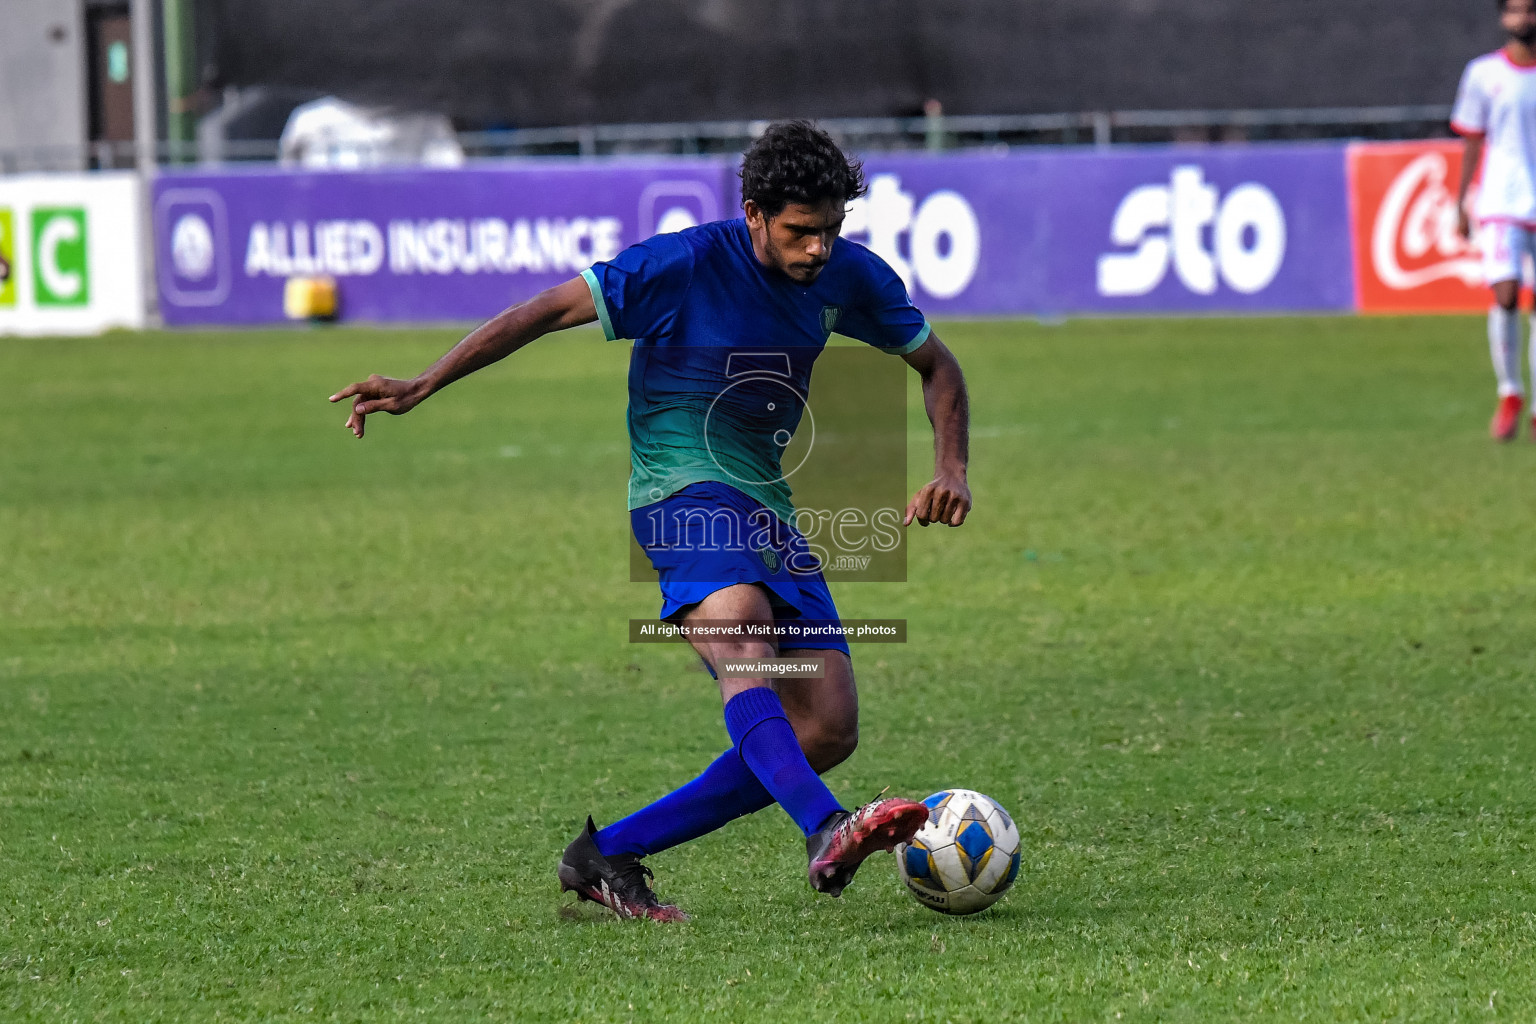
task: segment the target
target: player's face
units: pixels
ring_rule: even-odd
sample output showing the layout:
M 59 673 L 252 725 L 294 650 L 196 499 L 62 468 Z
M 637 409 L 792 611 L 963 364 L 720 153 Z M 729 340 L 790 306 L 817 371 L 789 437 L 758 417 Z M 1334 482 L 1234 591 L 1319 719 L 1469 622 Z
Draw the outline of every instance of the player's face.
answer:
M 1501 17 L 1502 26 L 1511 37 L 1529 46 L 1536 42 L 1536 0 L 1506 0 Z
M 787 204 L 778 215 L 768 218 L 756 204 L 750 201 L 745 204 L 745 214 L 758 256 L 769 267 L 780 271 L 798 283 L 807 285 L 814 282 L 829 258 L 845 218 L 845 202 L 827 200 L 817 205 Z

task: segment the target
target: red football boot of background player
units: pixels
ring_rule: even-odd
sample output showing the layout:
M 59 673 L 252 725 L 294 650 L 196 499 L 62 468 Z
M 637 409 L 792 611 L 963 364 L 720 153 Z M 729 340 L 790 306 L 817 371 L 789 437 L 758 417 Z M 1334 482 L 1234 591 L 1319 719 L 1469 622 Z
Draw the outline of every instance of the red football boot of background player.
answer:
M 1501 398 L 1490 426 L 1490 434 L 1493 439 L 1500 441 L 1510 441 L 1517 435 L 1520 416 L 1523 406 L 1523 397 L 1517 394 L 1510 394 Z

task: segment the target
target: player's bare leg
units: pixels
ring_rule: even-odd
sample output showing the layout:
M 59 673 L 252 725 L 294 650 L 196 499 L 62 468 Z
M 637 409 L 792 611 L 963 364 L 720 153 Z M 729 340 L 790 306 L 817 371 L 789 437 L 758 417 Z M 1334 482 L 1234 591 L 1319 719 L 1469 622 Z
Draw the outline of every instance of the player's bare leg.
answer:
M 682 616 L 683 626 L 706 622 L 721 626 L 773 626 L 774 615 L 767 591 L 757 584 L 742 583 L 724 587 L 710 594 Z M 778 657 L 778 645 L 770 640 L 745 637 L 690 636 L 688 641 L 719 677 L 721 659 L 768 659 Z M 751 688 L 773 685 L 769 678 L 733 678 L 718 678 L 721 696 L 727 703 L 737 694 Z
M 838 649 L 785 649 L 781 652 L 784 658 L 821 657 L 825 663 L 825 677 L 818 679 L 789 678 L 777 680 L 774 685 L 809 762 L 818 773 L 824 773 L 851 757 L 858 743 L 858 701 L 852 666 L 848 655 Z

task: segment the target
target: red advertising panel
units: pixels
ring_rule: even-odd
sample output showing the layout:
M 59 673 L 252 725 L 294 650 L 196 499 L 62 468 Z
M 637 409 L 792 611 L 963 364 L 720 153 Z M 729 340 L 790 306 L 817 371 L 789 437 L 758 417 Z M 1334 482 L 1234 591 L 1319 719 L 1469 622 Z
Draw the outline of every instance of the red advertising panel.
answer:
M 1395 143 L 1363 143 L 1350 146 L 1347 157 L 1358 310 L 1365 312 L 1419 312 L 1481 310 L 1489 305 L 1475 233 L 1471 245 L 1457 234 L 1456 192 L 1461 168 L 1462 144 L 1459 140 Z

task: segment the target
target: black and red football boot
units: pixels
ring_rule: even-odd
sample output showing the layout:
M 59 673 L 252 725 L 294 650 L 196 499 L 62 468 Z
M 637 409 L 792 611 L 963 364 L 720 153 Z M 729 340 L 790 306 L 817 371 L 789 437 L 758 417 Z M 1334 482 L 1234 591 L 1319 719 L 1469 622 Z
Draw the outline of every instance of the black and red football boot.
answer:
M 686 922 L 689 917 L 674 905 L 661 903 L 646 881 L 654 875 L 636 855 L 619 853 L 608 859 L 601 854 L 593 838 L 596 828 L 590 816 L 583 830 L 567 848 L 558 867 L 558 875 L 563 891 L 575 891 L 580 899 L 600 904 L 622 919 L 643 918 L 665 922 Z
M 850 884 L 860 864 L 873 853 L 892 850 L 901 843 L 910 842 L 927 821 L 929 809 L 919 802 L 897 798 L 878 798 L 852 812 L 840 811 L 833 815 L 818 832 L 807 838 L 809 882 L 814 890 L 836 897 Z

